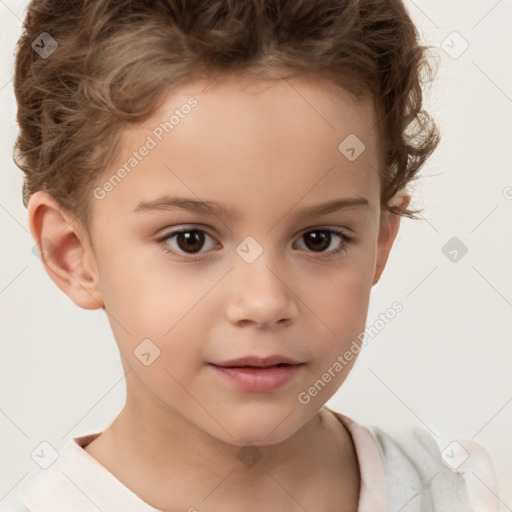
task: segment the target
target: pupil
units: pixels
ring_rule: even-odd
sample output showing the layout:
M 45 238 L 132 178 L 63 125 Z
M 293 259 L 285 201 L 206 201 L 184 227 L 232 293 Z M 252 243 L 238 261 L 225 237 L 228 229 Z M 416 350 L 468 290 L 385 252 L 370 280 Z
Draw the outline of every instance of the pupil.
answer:
M 192 252 L 199 251 L 204 243 L 204 234 L 197 230 L 191 230 L 193 231 L 182 232 L 177 235 L 177 239 L 179 247 L 186 252 Z M 309 249 L 321 251 L 329 247 L 331 240 L 331 234 L 327 231 L 316 230 L 304 235 L 305 241 Z
M 329 232 L 324 230 L 324 231 L 319 230 L 317 231 L 313 231 L 305 235 L 306 246 L 307 245 L 309 249 L 318 249 L 322 250 L 327 248 L 330 244 L 331 240 L 330 239 L 331 236 Z M 321 242 L 321 247 L 315 246 L 314 244 Z M 308 242 L 312 240 L 313 242 L 313 246 Z
M 200 250 L 204 242 L 204 234 L 197 230 L 182 232 L 178 234 L 177 239 L 178 244 L 180 248 L 186 252 L 193 252 L 196 250 Z M 185 242 L 184 244 L 181 242 Z

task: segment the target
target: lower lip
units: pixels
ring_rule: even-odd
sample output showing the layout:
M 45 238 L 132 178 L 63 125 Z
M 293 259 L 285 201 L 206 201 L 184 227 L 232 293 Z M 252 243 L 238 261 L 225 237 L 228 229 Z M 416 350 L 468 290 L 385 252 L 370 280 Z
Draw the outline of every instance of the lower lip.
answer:
M 292 365 L 274 366 L 266 368 L 244 367 L 223 367 L 214 365 L 210 365 L 214 370 L 233 384 L 242 390 L 261 393 L 274 391 L 292 379 L 302 366 L 302 364 Z

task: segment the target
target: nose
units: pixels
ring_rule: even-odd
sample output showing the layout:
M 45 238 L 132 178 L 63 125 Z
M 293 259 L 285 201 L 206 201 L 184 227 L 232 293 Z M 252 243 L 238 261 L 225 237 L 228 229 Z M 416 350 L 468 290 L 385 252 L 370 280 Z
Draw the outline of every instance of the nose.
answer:
M 282 265 L 277 265 L 265 256 L 266 250 L 254 262 L 248 263 L 242 260 L 237 261 L 230 277 L 229 290 L 229 296 L 226 314 L 230 322 L 237 326 L 254 325 L 260 328 L 268 327 L 278 324 L 287 325 L 295 320 L 298 314 L 297 297 L 293 290 L 293 286 L 286 272 L 282 270 Z

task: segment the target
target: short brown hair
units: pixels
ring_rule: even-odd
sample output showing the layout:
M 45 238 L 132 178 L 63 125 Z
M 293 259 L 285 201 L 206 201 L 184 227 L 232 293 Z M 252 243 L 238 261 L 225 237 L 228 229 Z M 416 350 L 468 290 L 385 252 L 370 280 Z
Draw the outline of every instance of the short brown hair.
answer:
M 381 182 L 381 206 L 394 213 L 414 218 L 419 211 L 388 206 L 388 202 L 413 179 L 439 142 L 439 131 L 433 120 L 422 108 L 422 71 L 433 71 L 426 56 L 427 46 L 420 45 L 418 33 L 401 0 L 153 0 L 33 0 L 28 7 L 16 53 L 14 87 L 18 107 L 17 118 L 20 130 L 15 146 L 14 162 L 24 172 L 23 197 L 25 207 L 32 192 L 44 189 L 87 226 L 91 193 L 98 176 L 113 162 L 123 126 L 127 123 L 140 122 L 149 117 L 169 90 L 207 72 L 239 71 L 260 73 L 272 67 L 319 72 L 355 94 L 372 94 L 378 116 L 384 157 L 383 168 L 379 170 Z M 44 31 L 57 41 L 58 47 L 48 58 L 42 58 L 31 46 Z

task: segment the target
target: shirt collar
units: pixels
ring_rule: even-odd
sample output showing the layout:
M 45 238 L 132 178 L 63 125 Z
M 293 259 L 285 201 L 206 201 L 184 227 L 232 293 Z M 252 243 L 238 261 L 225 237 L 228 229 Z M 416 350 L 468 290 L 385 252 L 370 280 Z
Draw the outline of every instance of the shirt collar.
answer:
M 57 459 L 49 468 L 37 472 L 30 476 L 22 487 L 21 495 L 24 505 L 34 512 L 67 512 L 71 510 L 75 512 L 118 512 L 123 509 L 132 512 L 161 512 L 145 502 L 137 495 L 129 489 L 83 448 L 101 433 L 100 432 L 69 439 L 63 447 Z
M 98 432 L 70 439 L 63 447 L 57 460 L 46 470 L 39 471 L 30 476 L 22 488 L 22 501 L 33 512 L 60 512 L 69 511 L 71 504 L 74 512 L 117 512 L 121 510 L 130 510 L 130 512 L 161 512 L 145 502 L 137 495 L 129 489 L 84 449 L 91 442 L 102 433 Z M 388 512 L 384 474 L 382 463 L 375 441 L 368 430 L 346 416 L 326 408 L 331 411 L 349 433 L 353 442 L 358 461 L 361 482 L 359 499 L 358 512 Z
M 385 482 L 383 464 L 375 441 L 369 430 L 348 417 L 325 407 L 329 411 L 340 421 L 347 430 L 352 438 L 358 461 L 361 482 L 360 487 L 359 503 L 357 512 L 388 512 L 386 486 Z

